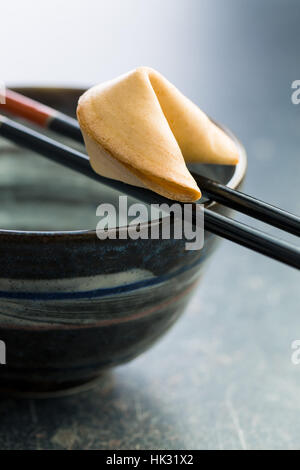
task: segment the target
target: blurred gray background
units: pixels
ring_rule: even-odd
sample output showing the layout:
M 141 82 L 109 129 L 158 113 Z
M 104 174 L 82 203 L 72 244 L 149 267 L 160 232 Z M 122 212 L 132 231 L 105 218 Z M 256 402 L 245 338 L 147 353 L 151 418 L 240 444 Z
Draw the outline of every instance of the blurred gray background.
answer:
M 104 384 L 93 391 L 74 397 L 43 401 L 0 400 L 0 448 L 65 448 L 132 449 L 136 448 L 193 449 L 300 449 L 299 391 L 300 367 L 291 363 L 291 342 L 300 338 L 299 303 L 299 272 L 224 241 L 214 257 L 196 295 L 183 317 L 163 340 L 148 352 L 128 365 L 118 368 Z M 249 161 L 245 191 L 293 212 L 300 213 L 300 107 L 291 103 L 291 83 L 300 78 L 300 2 L 296 0 L 147 0 L 23 1 L 10 0 L 0 6 L 1 69 L 0 79 L 9 84 L 46 84 L 89 85 L 112 78 L 139 65 L 148 65 L 157 69 L 210 115 L 233 130 L 245 145 Z M 282 236 L 279 231 L 267 229 Z

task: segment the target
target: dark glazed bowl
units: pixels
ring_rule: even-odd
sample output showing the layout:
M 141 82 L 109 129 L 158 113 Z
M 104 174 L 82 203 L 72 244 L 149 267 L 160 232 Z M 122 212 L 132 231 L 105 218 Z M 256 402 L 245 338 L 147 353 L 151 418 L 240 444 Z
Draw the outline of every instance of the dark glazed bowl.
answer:
M 0 365 L 0 389 L 8 391 L 50 393 L 91 382 L 103 370 L 130 360 L 149 348 L 176 320 L 183 311 L 202 273 L 206 261 L 214 249 L 216 237 L 206 232 L 204 248 L 198 251 L 185 251 L 185 240 L 99 240 L 96 235 L 96 207 L 102 202 L 117 202 L 118 194 L 82 176 L 0 139 L 0 228 L 0 257 L 1 261 L 0 290 L 0 338 L 6 345 L 6 365 Z M 77 100 L 83 90 L 48 88 L 23 88 L 18 90 L 73 116 Z M 240 185 L 246 172 L 246 154 L 240 145 L 240 162 L 237 167 L 202 165 L 200 171 L 237 189 Z M 224 212 L 220 205 L 206 201 L 213 211 Z

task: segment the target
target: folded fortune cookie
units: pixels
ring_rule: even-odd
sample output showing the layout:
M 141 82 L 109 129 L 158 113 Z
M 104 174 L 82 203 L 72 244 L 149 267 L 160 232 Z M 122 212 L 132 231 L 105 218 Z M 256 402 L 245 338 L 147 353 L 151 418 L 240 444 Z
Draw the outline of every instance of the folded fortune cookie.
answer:
M 235 165 L 238 161 L 238 150 L 235 144 L 227 134 L 217 126 L 193 103 L 159 73 L 149 67 L 140 67 L 111 81 L 92 87 L 81 96 L 77 109 L 78 118 L 92 167 L 98 174 L 134 185 L 150 189 L 168 198 L 185 202 L 195 201 L 201 197 L 201 193 L 194 179 L 187 168 L 186 163 L 210 163 Z

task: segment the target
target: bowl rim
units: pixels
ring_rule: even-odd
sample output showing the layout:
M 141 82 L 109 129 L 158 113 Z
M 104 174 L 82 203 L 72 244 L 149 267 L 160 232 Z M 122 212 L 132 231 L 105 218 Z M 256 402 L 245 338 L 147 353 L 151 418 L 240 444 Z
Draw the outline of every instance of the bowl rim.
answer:
M 73 230 L 64 230 L 60 231 L 52 230 L 47 231 L 29 230 L 0 229 L 0 238 L 4 236 L 17 237 L 20 239 L 20 237 L 38 237 L 42 238 L 65 237 L 71 236 L 73 238 L 77 236 L 94 237 L 96 236 L 96 230 L 87 229 Z M 242 182 L 245 177 L 247 168 L 247 156 L 245 148 L 235 134 L 224 125 L 210 118 L 213 122 L 227 133 L 235 142 L 239 150 L 239 161 L 235 168 L 232 176 L 225 186 L 235 190 Z M 63 91 L 83 93 L 86 89 L 85 87 L 71 86 L 46 86 L 22 85 L 14 84 L 8 88 L 21 92 L 27 90 L 43 92 L 54 92 Z M 204 203 L 206 208 L 211 208 L 221 204 L 210 199 Z M 161 222 L 162 216 L 158 219 L 154 220 L 150 220 L 142 224 L 142 226 L 150 226 Z M 116 227 L 117 230 L 121 228 L 125 230 L 128 226 Z

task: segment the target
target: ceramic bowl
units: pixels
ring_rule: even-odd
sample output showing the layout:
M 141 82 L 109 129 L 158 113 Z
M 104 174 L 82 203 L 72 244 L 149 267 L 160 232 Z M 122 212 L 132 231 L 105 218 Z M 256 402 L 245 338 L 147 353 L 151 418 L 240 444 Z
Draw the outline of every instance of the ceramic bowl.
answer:
M 104 188 L 97 183 L 30 152 L 17 147 L 5 140 L 0 140 L 0 257 L 1 261 L 0 288 L 0 340 L 4 341 L 6 349 L 6 365 L 0 365 L 0 389 L 7 391 L 50 393 L 87 383 L 98 377 L 103 370 L 131 360 L 146 350 L 171 327 L 185 308 L 202 274 L 206 262 L 214 250 L 216 237 L 206 231 L 203 250 L 185 251 L 185 240 L 109 240 L 98 240 L 95 229 L 97 223 L 96 208 L 101 202 L 117 203 L 118 195 L 115 191 Z M 67 88 L 20 88 L 21 92 L 74 116 L 77 100 L 83 90 Z M 246 170 L 246 155 L 240 144 L 240 163 L 235 167 L 227 166 L 201 165 L 200 171 L 234 188 L 241 186 Z M 206 200 L 206 205 L 216 212 L 225 212 L 220 205 Z

